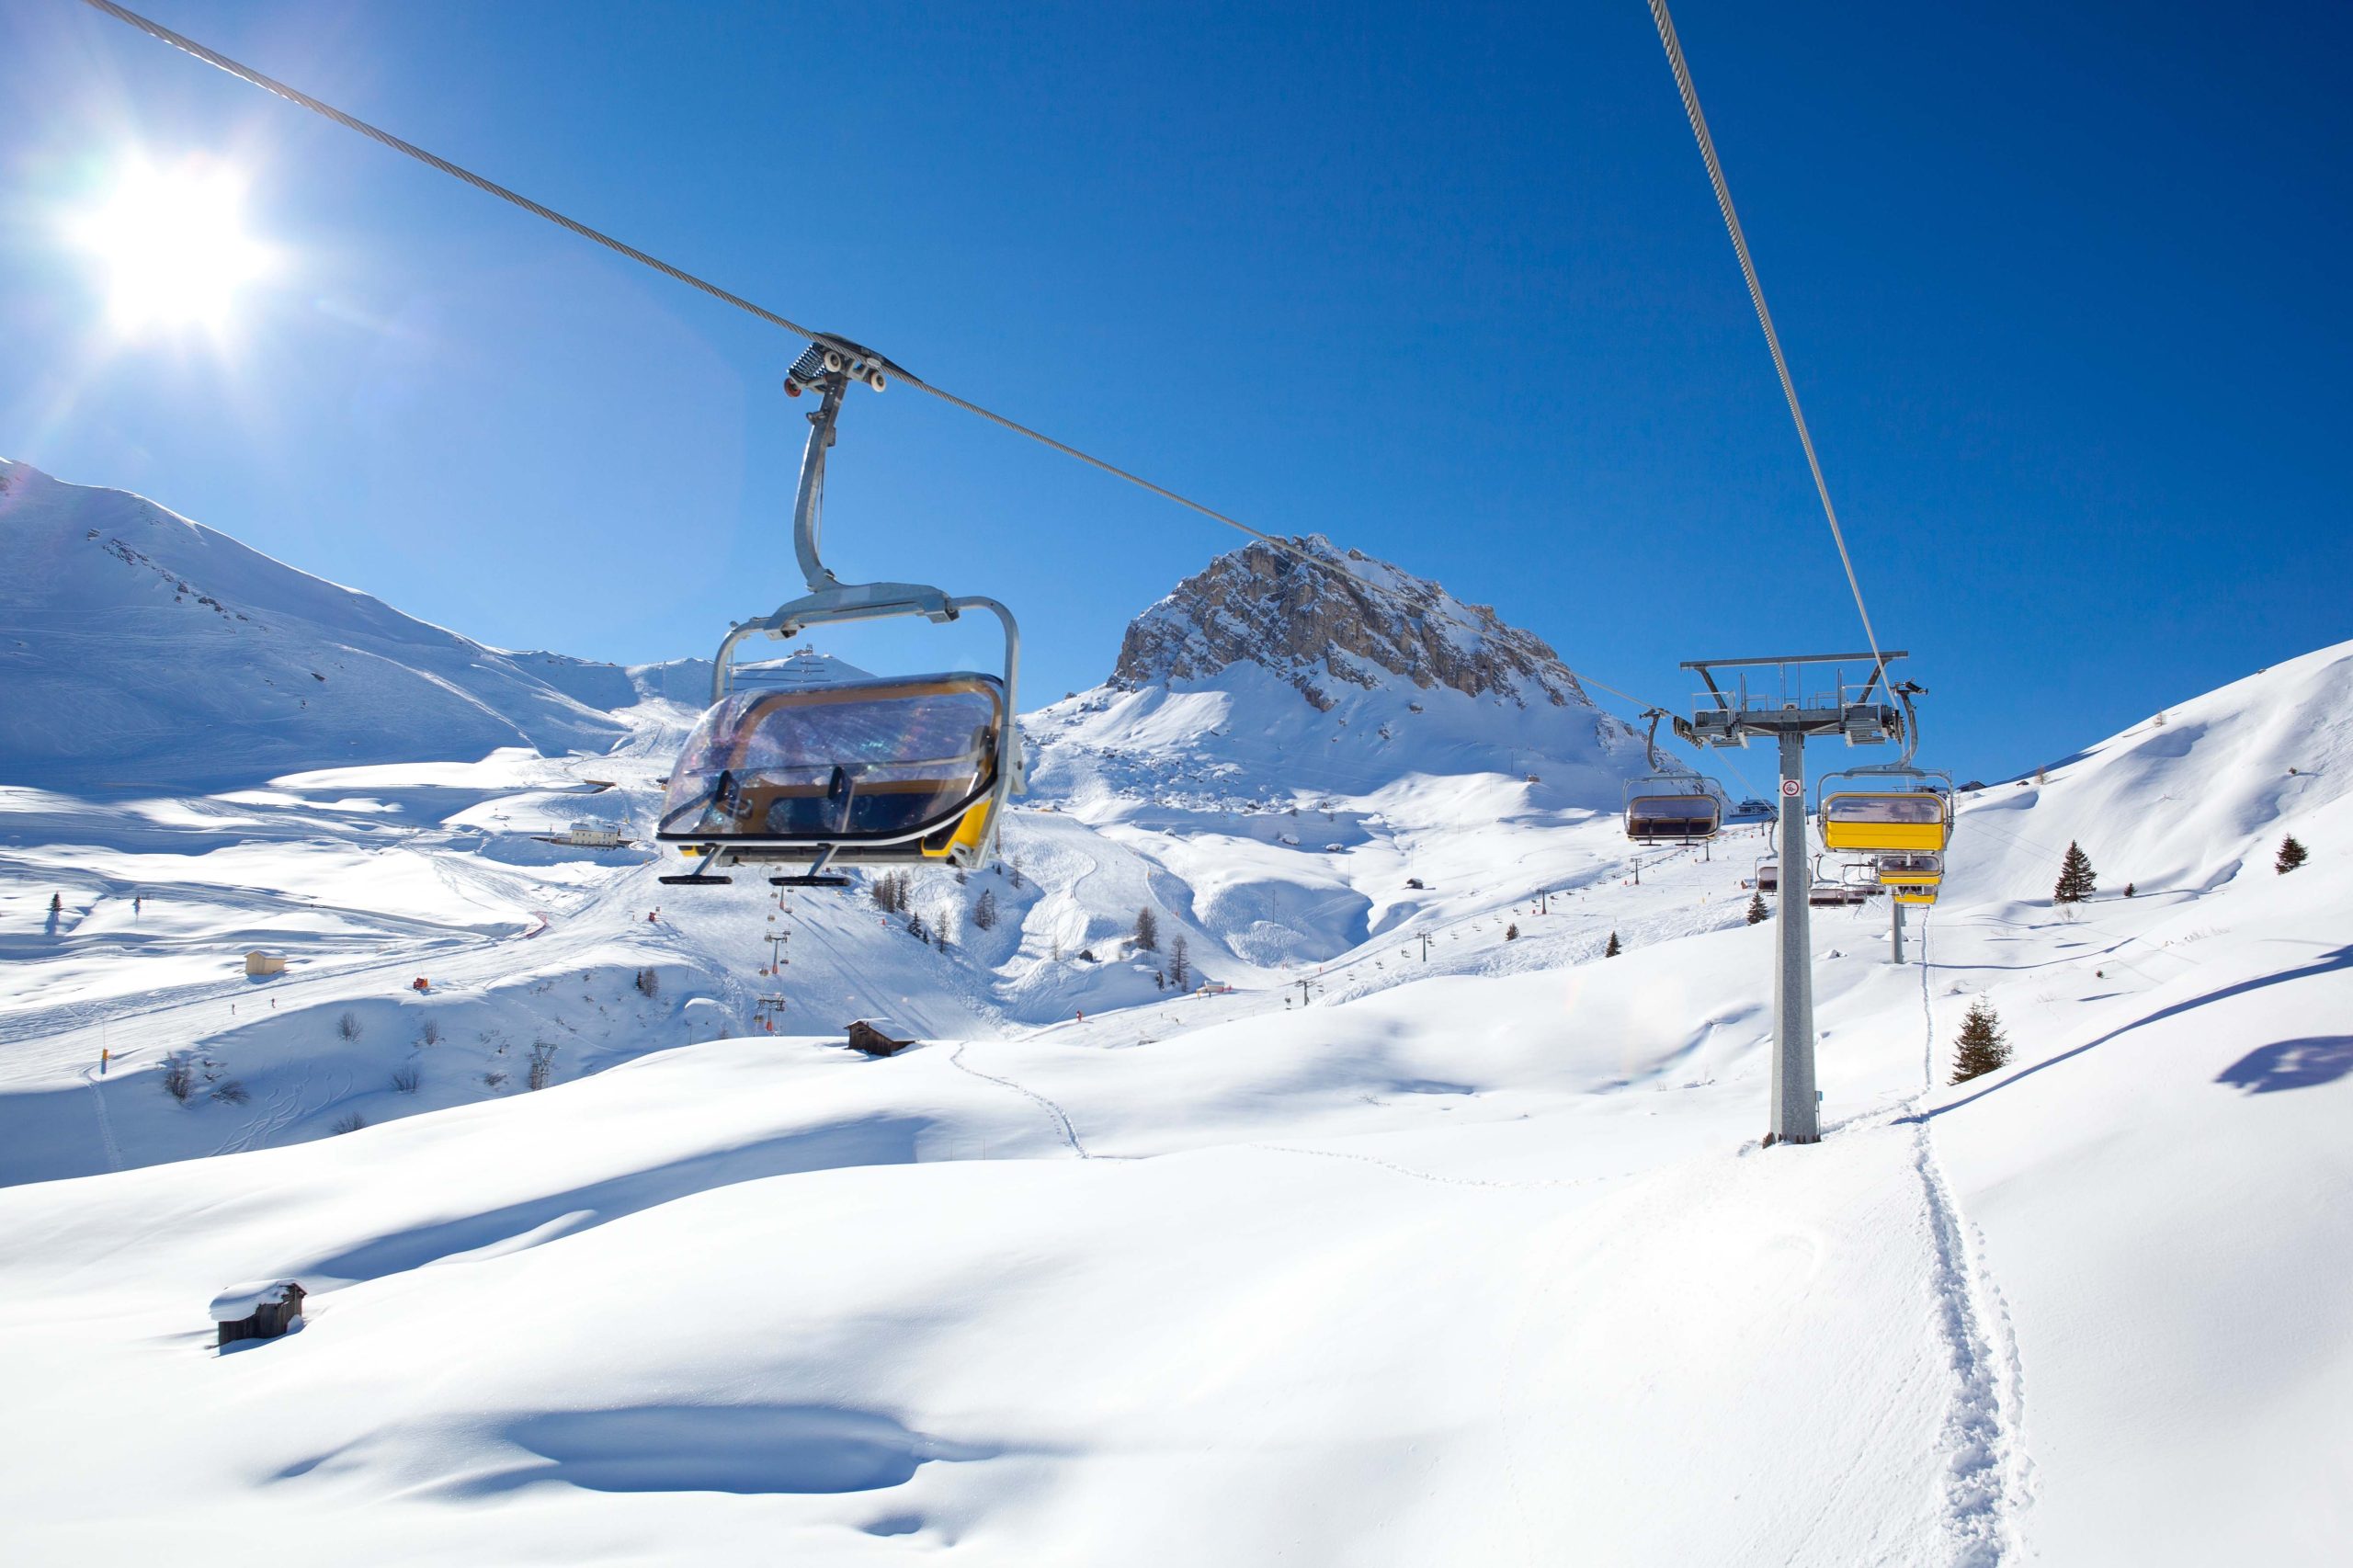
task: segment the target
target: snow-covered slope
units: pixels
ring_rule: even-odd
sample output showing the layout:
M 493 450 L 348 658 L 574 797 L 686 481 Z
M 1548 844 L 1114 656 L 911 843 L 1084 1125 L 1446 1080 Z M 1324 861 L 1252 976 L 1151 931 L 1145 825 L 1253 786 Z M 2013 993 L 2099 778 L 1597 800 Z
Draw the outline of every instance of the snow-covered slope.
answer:
M 1815 926 L 1827 1136 L 1819 1147 L 1759 1151 L 1771 931 L 1703 915 L 1740 900 L 1741 858 L 1685 858 L 1551 903 L 1438 923 L 1436 937 L 1529 964 L 1438 977 L 1391 949 L 1326 968 L 1328 989 L 1190 998 L 867 1062 L 819 1040 L 722 1040 L 615 1066 L 577 1084 L 290 1148 L 0 1193 L 0 1337 L 17 1399 L 0 1499 L 26 1551 L 231 1562 L 256 1534 L 335 1561 L 639 1561 L 787 1553 L 820 1562 L 1447 1562 L 2328 1563 L 2342 1554 L 2353 1358 L 2346 1315 L 2353 1053 L 2327 1021 L 2353 1005 L 2343 851 L 2353 820 L 2331 756 L 2353 646 L 2299 660 L 2167 715 L 2224 743 L 2153 755 L 2145 726 L 1963 810 L 1951 892 L 1915 936 L 1927 961 L 1889 965 L 1880 916 L 1825 912 Z M 317 1291 L 295 1337 L 216 1355 L 202 1306 L 223 1284 L 296 1277 Z M 1960 1012 L 1980 996 L 1996 1005 L 2019 1052 L 2011 1068 L 1961 1086 L 1943 1084 Z M 2045 885 L 2072 838 L 2115 881 L 2161 852 L 2179 861 L 2064 916 Z M 2314 857 L 2283 878 L 2258 853 L 2292 830 Z M 1642 928 L 1620 959 L 1598 960 L 1591 935 Z M 2245 737 L 2306 733 L 2289 765 Z M 2266 818 L 2268 792 L 2320 771 Z
M 628 672 L 551 653 L 504 653 L 408 617 L 367 596 L 312 577 L 129 493 L 63 483 L 18 462 L 0 462 L 0 781 L 48 787 L 129 782 L 188 787 L 257 781 L 302 767 L 447 758 L 471 761 L 504 745 L 553 752 L 609 746 L 624 731 L 604 710 L 637 700 Z
M 1824 1142 L 1762 1151 L 1773 926 L 1744 922 L 1759 829 L 1635 861 L 1609 809 L 1641 749 L 1509 630 L 1433 597 L 1415 625 L 1311 602 L 1337 665 L 1246 596 L 1232 557 L 1147 614 L 1112 683 L 1030 717 L 1038 791 L 1007 824 L 1006 867 L 915 878 L 911 900 L 944 949 L 854 892 L 660 889 L 650 854 L 543 843 L 576 818 L 638 838 L 708 668 L 513 665 L 532 687 L 619 706 L 609 741 L 293 773 L 235 790 L 1 790 L 0 1188 L 0 1529 L 13 1560 L 245 1562 L 255 1544 L 334 1562 L 1308 1562 L 2334 1563 L 2353 1527 L 2353 1324 L 2339 1304 L 2353 1269 L 2348 861 L 2353 643 L 2279 665 L 1962 805 L 1946 895 L 1893 966 L 1881 908 L 1815 915 Z M 292 1277 L 314 1291 L 300 1334 L 216 1353 L 204 1305 L 224 1286 Z M 1965 1085 L 1946 1085 L 1960 1015 L 1980 998 L 1998 1008 L 2017 1061 Z M 881 1012 L 923 1042 L 878 1062 L 842 1051 L 838 1025 Z M 2098 867 L 2101 896 L 2063 913 L 2048 894 L 2071 840 Z M 1218 990 L 1163 991 L 1177 937 Z M 246 945 L 289 953 L 285 978 L 244 980 Z M 767 994 L 785 997 L 782 1031 L 734 1039 Z M 2287 832 L 2313 851 L 2290 876 L 2270 869 Z M 1133 946 L 1135 909 L 1160 913 L 1160 948 Z

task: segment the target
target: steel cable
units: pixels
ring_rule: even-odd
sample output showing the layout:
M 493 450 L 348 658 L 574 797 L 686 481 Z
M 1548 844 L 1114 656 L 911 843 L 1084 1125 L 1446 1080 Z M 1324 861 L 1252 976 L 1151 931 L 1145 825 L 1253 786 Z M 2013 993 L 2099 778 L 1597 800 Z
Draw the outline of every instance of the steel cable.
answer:
M 1648 0 L 1651 11 L 1761 327 L 1875 661 L 1880 662 L 1879 643 L 1802 406 L 1678 39 L 1665 0 Z

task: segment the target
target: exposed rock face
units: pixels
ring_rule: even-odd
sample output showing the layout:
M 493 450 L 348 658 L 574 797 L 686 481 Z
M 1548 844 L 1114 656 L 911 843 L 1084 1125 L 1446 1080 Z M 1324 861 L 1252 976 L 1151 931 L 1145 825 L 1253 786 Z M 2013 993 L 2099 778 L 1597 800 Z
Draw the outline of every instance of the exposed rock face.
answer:
M 1333 562 L 1351 575 L 1319 567 L 1256 541 L 1219 557 L 1130 624 L 1109 685 L 1128 690 L 1171 681 L 1206 679 L 1235 662 L 1254 662 L 1285 677 L 1320 711 L 1334 707 L 1333 683 L 1376 687 L 1386 671 L 1426 689 L 1444 687 L 1474 697 L 1495 694 L 1525 706 L 1535 698 L 1557 706 L 1593 706 L 1574 677 L 1542 640 L 1502 622 L 1490 607 L 1464 604 L 1435 585 L 1353 550 L 1342 552 L 1319 534 L 1290 541 L 1305 553 Z M 1350 575 L 1382 590 L 1370 593 Z

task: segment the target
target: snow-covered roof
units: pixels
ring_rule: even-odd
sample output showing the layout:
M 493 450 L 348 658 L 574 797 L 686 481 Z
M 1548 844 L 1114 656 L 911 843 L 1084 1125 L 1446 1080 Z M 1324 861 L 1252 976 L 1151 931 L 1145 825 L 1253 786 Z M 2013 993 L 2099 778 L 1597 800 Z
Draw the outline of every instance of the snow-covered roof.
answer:
M 250 1317 L 263 1305 L 282 1301 L 288 1290 L 301 1289 L 297 1282 L 290 1280 L 261 1280 L 246 1282 L 225 1289 L 213 1298 L 209 1308 L 210 1320 L 216 1323 L 236 1321 Z

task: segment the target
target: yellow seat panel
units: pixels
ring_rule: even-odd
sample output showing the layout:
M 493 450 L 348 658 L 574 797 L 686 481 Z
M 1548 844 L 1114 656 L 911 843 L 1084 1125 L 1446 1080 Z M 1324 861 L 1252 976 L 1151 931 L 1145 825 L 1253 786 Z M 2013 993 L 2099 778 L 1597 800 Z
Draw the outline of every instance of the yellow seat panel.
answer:
M 1821 824 L 1824 847 L 1837 851 L 1940 851 L 1946 846 L 1947 826 L 1940 821 L 1926 823 L 1845 822 L 1831 820 Z

